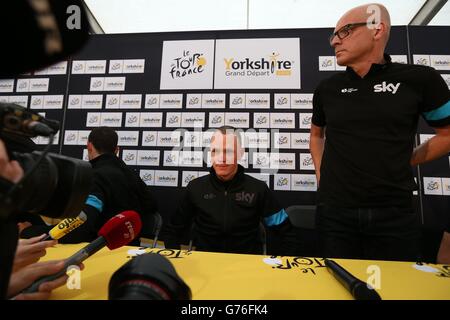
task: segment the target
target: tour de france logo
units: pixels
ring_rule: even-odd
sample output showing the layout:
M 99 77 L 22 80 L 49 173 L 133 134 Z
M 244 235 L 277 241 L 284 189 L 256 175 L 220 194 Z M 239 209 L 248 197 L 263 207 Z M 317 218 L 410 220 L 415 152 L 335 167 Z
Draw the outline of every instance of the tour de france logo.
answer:
M 196 53 L 198 52 L 193 53 L 189 50 L 184 50 L 181 56 L 173 59 L 169 73 L 173 79 L 184 78 L 189 75 L 198 74 L 202 73 L 205 69 L 207 64 L 206 58 L 204 57 L 203 53 Z

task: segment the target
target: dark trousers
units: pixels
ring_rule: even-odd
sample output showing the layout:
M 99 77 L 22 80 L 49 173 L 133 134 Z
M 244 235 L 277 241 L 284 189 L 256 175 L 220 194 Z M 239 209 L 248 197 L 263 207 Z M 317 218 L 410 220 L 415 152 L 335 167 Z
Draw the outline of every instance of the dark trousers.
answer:
M 420 258 L 420 248 L 421 232 L 418 217 L 412 208 L 389 207 L 377 208 L 343 208 L 320 205 L 317 207 L 316 222 L 316 227 L 319 233 L 320 246 L 324 257 L 358 259 L 381 260 L 416 261 Z

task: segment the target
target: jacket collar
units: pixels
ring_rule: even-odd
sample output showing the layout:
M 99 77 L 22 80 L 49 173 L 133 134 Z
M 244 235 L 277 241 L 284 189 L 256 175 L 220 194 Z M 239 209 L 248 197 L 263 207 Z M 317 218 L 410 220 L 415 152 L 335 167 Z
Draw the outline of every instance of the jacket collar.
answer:
M 112 159 L 118 159 L 116 155 L 111 153 L 104 153 L 89 161 L 91 164 L 92 165 L 93 165 L 108 161 Z

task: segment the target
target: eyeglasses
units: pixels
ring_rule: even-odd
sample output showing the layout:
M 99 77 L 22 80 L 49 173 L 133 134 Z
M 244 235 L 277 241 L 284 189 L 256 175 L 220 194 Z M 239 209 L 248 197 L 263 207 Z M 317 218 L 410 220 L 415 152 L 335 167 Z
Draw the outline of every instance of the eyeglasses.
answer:
M 331 44 L 335 36 L 336 36 L 341 40 L 345 38 L 349 35 L 351 30 L 357 27 L 369 24 L 369 22 L 361 22 L 359 23 L 354 23 L 348 24 L 344 26 L 337 31 L 331 34 L 329 38 L 329 40 L 330 44 Z

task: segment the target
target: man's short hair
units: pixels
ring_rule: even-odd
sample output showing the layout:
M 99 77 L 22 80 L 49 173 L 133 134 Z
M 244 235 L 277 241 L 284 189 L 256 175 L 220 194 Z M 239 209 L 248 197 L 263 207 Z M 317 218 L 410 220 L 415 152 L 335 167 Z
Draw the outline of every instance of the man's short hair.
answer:
M 109 127 L 99 127 L 93 129 L 90 133 L 88 137 L 88 142 L 91 142 L 95 148 L 99 153 L 115 153 L 117 148 L 118 140 L 118 136 L 115 130 Z
M 242 146 L 241 136 L 240 134 L 241 130 L 237 130 L 235 127 L 224 125 L 226 126 L 222 126 L 216 129 L 216 132 L 220 132 L 224 135 L 230 134 L 234 135 L 237 139 L 237 145 L 238 147 Z

